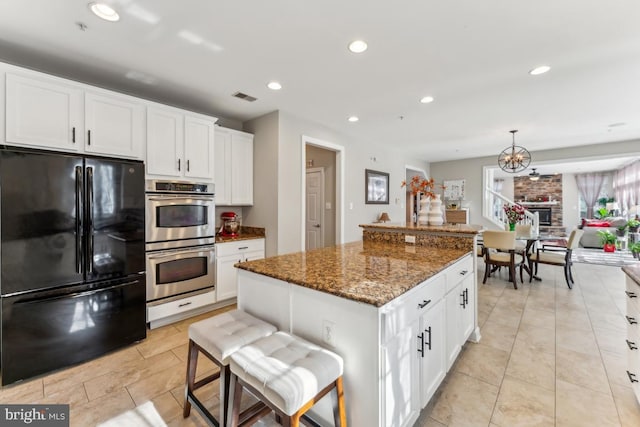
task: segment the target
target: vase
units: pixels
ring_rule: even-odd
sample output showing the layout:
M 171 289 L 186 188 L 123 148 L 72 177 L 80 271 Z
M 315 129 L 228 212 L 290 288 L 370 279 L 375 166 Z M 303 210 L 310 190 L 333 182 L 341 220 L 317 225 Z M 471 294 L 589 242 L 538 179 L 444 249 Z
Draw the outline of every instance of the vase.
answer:
M 442 208 L 442 204 L 441 197 L 438 193 L 430 203 L 430 208 L 428 214 L 428 219 L 429 225 L 442 225 L 444 222 Z
M 423 196 L 420 200 L 420 208 L 418 216 L 418 224 L 421 225 L 427 225 L 428 223 L 428 217 L 429 199 L 425 196 Z
M 616 247 L 615 244 L 604 243 L 603 248 L 604 252 L 615 252 Z
M 516 223 L 509 223 L 509 231 L 515 231 Z

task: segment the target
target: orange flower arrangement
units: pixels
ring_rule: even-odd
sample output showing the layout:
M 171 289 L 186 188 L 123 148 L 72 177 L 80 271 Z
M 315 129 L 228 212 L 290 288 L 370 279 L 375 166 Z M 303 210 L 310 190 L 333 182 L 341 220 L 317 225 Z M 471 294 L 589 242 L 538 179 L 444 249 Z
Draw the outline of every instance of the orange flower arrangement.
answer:
M 400 187 L 408 187 L 411 192 L 415 197 L 419 192 L 423 194 L 431 199 L 436 199 L 436 194 L 433 190 L 435 186 L 435 182 L 433 178 L 427 179 L 416 175 L 411 178 L 408 184 L 404 179 L 402 182 Z M 446 188 L 443 186 L 439 186 L 443 189 Z

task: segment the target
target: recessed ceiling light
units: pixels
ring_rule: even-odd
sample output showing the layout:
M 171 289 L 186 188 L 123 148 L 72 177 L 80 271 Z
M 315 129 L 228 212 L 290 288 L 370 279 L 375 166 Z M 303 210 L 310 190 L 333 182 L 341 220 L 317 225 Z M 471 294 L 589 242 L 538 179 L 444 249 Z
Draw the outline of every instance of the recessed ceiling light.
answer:
M 367 50 L 368 47 L 366 42 L 365 42 L 361 40 L 355 40 L 349 44 L 349 50 L 354 53 L 361 53 Z
M 272 90 L 279 90 L 283 87 L 282 86 L 279 82 L 275 81 L 272 81 L 267 84 L 267 87 Z
M 348 119 L 349 122 L 355 122 L 359 121 L 359 118 L 356 116 L 350 116 Z
M 431 96 L 426 96 L 420 99 L 421 104 L 422 103 L 425 104 L 430 103 L 434 101 L 434 98 Z
M 105 20 L 113 22 L 118 21 L 120 18 L 118 13 L 112 8 L 108 5 L 104 3 L 89 3 L 89 7 L 92 12 L 97 16 Z
M 544 65 L 535 68 L 529 71 L 529 74 L 534 75 L 538 75 L 543 74 L 549 71 L 551 67 L 546 65 Z

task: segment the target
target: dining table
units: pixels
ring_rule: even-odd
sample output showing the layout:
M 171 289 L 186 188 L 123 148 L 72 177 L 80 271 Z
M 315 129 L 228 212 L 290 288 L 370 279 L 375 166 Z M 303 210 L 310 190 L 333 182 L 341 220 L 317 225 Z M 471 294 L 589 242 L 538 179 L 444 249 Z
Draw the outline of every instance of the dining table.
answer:
M 516 233 L 516 241 L 526 242 L 524 253 L 527 262 L 525 270 L 529 270 L 529 263 L 532 250 L 535 250 L 535 246 L 537 242 L 541 242 L 541 243 L 555 241 L 564 241 L 566 246 L 566 241 L 564 237 L 550 234 L 534 233 L 520 234 Z M 533 271 L 528 271 L 532 278 L 538 281 L 542 280 L 541 278 L 533 273 Z M 558 249 L 563 248 L 563 245 L 553 245 L 558 247 Z

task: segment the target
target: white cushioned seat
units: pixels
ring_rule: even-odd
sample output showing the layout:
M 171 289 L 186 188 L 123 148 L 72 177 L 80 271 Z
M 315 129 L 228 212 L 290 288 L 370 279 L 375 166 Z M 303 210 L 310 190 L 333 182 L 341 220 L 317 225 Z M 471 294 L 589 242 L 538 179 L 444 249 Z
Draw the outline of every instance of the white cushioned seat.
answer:
M 538 252 L 531 255 L 532 262 L 539 262 L 548 264 L 563 265 L 566 263 L 565 257 L 565 253 Z
M 284 332 L 277 332 L 272 335 L 258 340 L 240 349 L 231 355 L 230 367 L 233 374 L 264 395 L 270 402 L 287 415 L 291 415 L 297 412 L 301 407 L 312 399 L 323 389 L 336 381 L 343 374 L 343 361 L 341 357 L 334 353 L 302 339 Z
M 490 252 L 490 260 L 492 261 L 505 262 L 509 262 L 510 260 L 510 255 L 509 253 L 501 252 Z M 523 257 L 519 254 L 515 254 L 514 258 L 515 260 L 515 264 L 519 264 L 523 261 Z
M 189 338 L 196 343 L 224 365 L 229 365 L 229 356 L 243 346 L 263 337 L 270 335 L 277 330 L 275 326 L 261 320 L 241 310 L 233 310 L 192 324 L 189 328 Z

